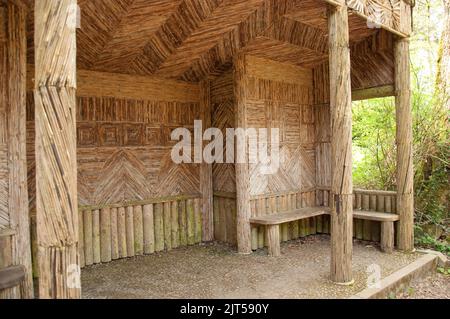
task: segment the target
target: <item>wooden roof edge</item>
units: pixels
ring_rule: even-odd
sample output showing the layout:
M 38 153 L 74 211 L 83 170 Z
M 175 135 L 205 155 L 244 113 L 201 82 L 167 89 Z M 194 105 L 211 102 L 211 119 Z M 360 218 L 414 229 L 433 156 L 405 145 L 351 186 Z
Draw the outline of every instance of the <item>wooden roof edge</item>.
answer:
M 388 85 L 383 85 L 375 87 L 363 88 L 356 89 L 352 90 L 352 101 L 368 100 L 366 99 L 381 98 L 395 96 L 395 87 L 392 83 Z

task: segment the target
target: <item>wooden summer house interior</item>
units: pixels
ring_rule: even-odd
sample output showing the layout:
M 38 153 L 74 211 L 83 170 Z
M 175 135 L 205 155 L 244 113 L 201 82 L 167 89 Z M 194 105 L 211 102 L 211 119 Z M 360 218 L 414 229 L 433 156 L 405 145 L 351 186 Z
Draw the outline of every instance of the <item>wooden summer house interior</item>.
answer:
M 0 298 L 80 298 L 79 267 L 216 240 L 234 245 L 239 253 L 245 254 L 266 247 L 270 256 L 280 255 L 280 242 L 318 233 L 331 234 L 330 278 L 337 283 L 352 282 L 352 238 L 381 241 L 381 248 L 388 253 L 395 247 L 407 251 L 413 249 L 413 221 L 409 47 L 411 27 L 411 3 L 407 0 L 0 0 L 0 275 Z M 397 192 L 387 192 L 352 189 L 351 101 L 395 95 L 397 114 Z M 273 175 L 261 175 L 258 164 L 175 164 L 171 159 L 171 131 L 179 127 L 193 128 L 194 120 L 202 120 L 204 128 L 280 128 L 280 169 Z

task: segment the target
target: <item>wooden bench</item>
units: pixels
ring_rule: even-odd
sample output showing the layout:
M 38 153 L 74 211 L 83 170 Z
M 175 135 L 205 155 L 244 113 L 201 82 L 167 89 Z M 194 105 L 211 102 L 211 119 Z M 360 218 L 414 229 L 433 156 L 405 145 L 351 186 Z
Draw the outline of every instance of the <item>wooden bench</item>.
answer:
M 281 256 L 280 245 L 280 226 L 278 225 L 291 222 L 323 215 L 329 215 L 331 212 L 330 208 L 326 207 L 309 207 L 287 212 L 278 213 L 250 218 L 250 223 L 252 224 L 265 226 L 266 232 L 266 237 L 268 241 L 269 256 Z M 354 210 L 353 214 L 353 218 L 375 221 L 381 222 L 381 249 L 385 252 L 392 252 L 394 245 L 394 222 L 399 220 L 398 215 L 371 211 Z
M 25 268 L 22 266 L 12 266 L 2 269 L 0 269 L 0 290 L 2 290 L 12 288 L 18 286 L 25 278 Z
M 25 267 L 21 265 L 15 266 L 11 266 L 10 252 L 11 238 L 17 233 L 13 230 L 9 229 L 0 230 L 0 290 L 12 288 L 18 286 L 25 278 Z
M 383 252 L 391 253 L 394 248 L 394 222 L 399 220 L 399 216 L 395 214 L 370 211 L 354 210 L 353 214 L 353 218 L 365 220 L 377 221 L 381 222 L 381 234 L 380 245 Z
M 266 237 L 268 241 L 268 245 L 269 255 L 275 257 L 281 255 L 280 246 L 280 232 L 279 225 L 282 224 L 318 216 L 325 215 L 330 213 L 330 209 L 327 207 L 310 207 L 308 208 L 304 208 L 293 211 L 261 216 L 255 217 L 250 219 L 250 224 L 256 224 L 265 226 L 266 232 Z

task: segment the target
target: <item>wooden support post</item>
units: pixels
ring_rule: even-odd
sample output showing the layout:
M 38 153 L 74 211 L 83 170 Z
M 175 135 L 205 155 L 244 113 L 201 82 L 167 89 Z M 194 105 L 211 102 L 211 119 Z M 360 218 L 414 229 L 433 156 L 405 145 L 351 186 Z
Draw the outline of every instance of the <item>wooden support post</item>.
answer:
M 9 218 L 9 227 L 16 232 L 10 239 L 11 259 L 12 265 L 21 265 L 25 267 L 25 279 L 20 283 L 20 287 L 12 289 L 11 298 L 33 298 L 32 266 L 31 261 L 30 226 L 28 204 L 27 177 L 26 150 L 26 57 L 27 50 L 26 29 L 26 12 L 24 7 L 8 0 L 5 5 L 0 7 L 0 83 L 0 169 L 0 206 L 0 214 L 4 219 L 5 215 Z
M 393 251 L 394 245 L 394 222 L 390 221 L 388 222 L 381 222 L 381 249 L 383 252 L 390 253 Z
M 414 235 L 413 231 L 414 217 L 413 176 L 412 137 L 412 120 L 411 103 L 410 80 L 409 43 L 409 39 L 397 39 L 394 46 L 395 62 L 396 109 L 397 133 L 396 132 L 397 154 L 397 212 L 400 218 L 399 224 L 398 245 L 398 249 L 411 252 L 414 248 Z
M 266 229 L 268 244 L 268 248 L 269 256 L 276 257 L 280 256 L 281 255 L 280 244 L 280 225 L 268 225 L 267 224 Z
M 204 159 L 200 167 L 200 180 L 202 199 L 202 241 L 207 242 L 214 240 L 213 194 L 212 164 L 205 163 Z M 209 80 L 206 80 L 200 83 L 201 107 L 204 129 L 207 129 L 211 127 L 211 115 L 210 88 L 211 84 Z
M 252 252 L 251 247 L 251 227 L 249 222 L 251 215 L 249 184 L 250 183 L 247 159 L 247 140 L 245 136 L 244 141 L 246 142 L 238 146 L 237 154 L 241 154 L 245 155 L 245 163 L 241 163 L 237 162 L 235 166 L 236 171 L 237 211 L 237 239 L 238 253 L 243 254 L 249 254 Z M 246 127 L 246 88 L 245 61 L 245 54 L 239 54 L 234 60 L 234 83 L 236 128 L 245 129 Z
M 328 23 L 330 55 L 330 96 L 332 131 L 332 192 L 331 205 L 332 209 L 331 216 L 331 279 L 335 282 L 345 284 L 352 282 L 352 234 L 353 230 L 352 221 L 353 206 L 352 163 L 352 104 L 350 72 L 350 59 L 348 17 L 347 6 L 343 5 L 335 8 L 330 7 L 328 13 Z
M 39 298 L 80 298 L 80 282 L 78 238 L 77 166 L 76 153 L 76 98 L 76 0 L 40 0 L 35 2 L 35 115 L 36 141 L 36 196 L 39 279 Z

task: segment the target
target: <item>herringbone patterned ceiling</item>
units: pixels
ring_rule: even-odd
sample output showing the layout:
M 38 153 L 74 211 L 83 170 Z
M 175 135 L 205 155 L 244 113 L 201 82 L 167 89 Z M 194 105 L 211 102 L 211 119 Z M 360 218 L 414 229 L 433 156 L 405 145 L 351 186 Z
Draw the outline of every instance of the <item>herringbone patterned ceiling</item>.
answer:
M 78 55 L 78 68 L 83 69 L 110 72 L 146 75 L 156 75 L 160 77 L 196 82 L 208 76 L 221 73 L 237 52 L 245 51 L 258 56 L 309 67 L 319 64 L 327 59 L 326 6 L 324 1 L 316 0 L 77 0 L 81 10 L 81 25 L 77 32 Z M 364 20 L 354 15 L 350 15 L 351 41 L 356 42 L 374 33 L 377 29 L 369 29 Z M 30 7 L 28 23 L 29 61 L 33 61 L 33 36 L 34 22 L 33 1 L 29 0 Z

